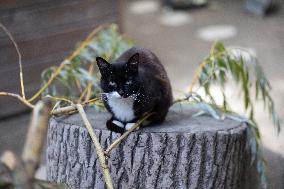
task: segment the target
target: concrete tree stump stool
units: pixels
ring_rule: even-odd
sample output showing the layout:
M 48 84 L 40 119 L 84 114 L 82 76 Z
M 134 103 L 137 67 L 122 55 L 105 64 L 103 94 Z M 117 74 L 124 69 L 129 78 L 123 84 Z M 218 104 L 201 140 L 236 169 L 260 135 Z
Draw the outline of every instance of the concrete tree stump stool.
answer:
M 229 119 L 221 120 L 216 120 L 209 116 L 191 117 L 193 111 L 189 109 L 184 109 L 172 108 L 169 113 L 164 124 L 143 128 L 130 134 L 127 139 L 111 151 L 108 163 L 115 188 L 120 189 L 134 189 L 138 188 L 143 189 L 165 188 L 176 189 L 205 189 L 214 188 L 219 189 L 226 188 L 230 189 L 239 188 L 244 188 L 246 184 L 246 174 L 250 160 L 246 145 L 246 135 L 247 125 Z M 99 162 L 96 155 L 95 149 L 86 129 L 78 113 L 70 116 L 53 117 L 50 121 L 48 133 L 47 152 L 47 176 L 49 181 L 64 183 L 73 188 L 91 188 L 98 189 L 105 188 L 104 182 Z M 109 113 L 98 113 L 88 108 L 87 115 L 103 148 L 106 149 L 120 134 L 113 133 L 106 129 L 105 122 L 109 117 Z

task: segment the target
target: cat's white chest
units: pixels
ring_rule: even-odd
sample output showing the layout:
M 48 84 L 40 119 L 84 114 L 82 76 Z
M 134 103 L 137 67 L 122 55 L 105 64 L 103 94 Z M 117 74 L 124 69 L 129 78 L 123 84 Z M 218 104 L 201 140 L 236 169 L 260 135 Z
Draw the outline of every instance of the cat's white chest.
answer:
M 120 120 L 126 122 L 133 120 L 135 117 L 133 107 L 134 101 L 134 97 L 122 98 L 117 92 L 114 92 L 107 94 L 107 99 L 108 104 L 112 111 L 115 116 L 116 117 Z

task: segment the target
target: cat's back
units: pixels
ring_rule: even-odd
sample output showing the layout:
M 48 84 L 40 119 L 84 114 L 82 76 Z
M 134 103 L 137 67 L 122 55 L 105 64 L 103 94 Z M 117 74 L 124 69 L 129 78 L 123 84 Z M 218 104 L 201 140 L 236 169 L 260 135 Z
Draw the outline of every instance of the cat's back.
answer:
M 116 61 L 117 62 L 126 62 L 130 57 L 136 53 L 139 53 L 139 71 L 151 70 L 151 71 L 154 75 L 154 72 L 159 73 L 165 73 L 165 72 L 164 68 L 155 54 L 150 50 L 143 47 L 136 46 L 131 48 L 122 54 Z
M 135 102 L 134 108 L 136 108 L 136 113 L 140 111 L 140 116 L 147 112 L 152 111 L 157 113 L 150 118 L 150 122 L 154 123 L 158 123 L 164 120 L 170 106 L 171 106 L 173 99 L 171 85 L 168 77 L 166 71 L 155 54 L 148 49 L 141 47 L 136 46 L 128 50 L 121 55 L 116 62 L 119 63 L 127 62 L 134 54 L 138 53 L 139 57 L 138 70 L 140 82 L 142 83 L 141 91 L 139 93 L 139 100 Z

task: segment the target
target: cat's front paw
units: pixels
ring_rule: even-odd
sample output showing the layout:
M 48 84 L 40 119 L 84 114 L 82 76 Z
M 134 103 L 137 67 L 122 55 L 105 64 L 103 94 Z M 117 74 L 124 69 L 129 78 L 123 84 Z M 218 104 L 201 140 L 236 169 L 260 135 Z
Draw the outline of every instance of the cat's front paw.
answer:
M 108 129 L 114 132 L 119 133 L 124 133 L 125 131 L 125 125 L 122 123 L 116 120 L 112 119 L 111 119 L 107 121 L 106 125 Z
M 131 130 L 130 129 L 135 126 L 136 123 L 127 123 L 125 126 L 126 131 L 127 130 Z M 138 129 L 137 127 L 136 131 Z

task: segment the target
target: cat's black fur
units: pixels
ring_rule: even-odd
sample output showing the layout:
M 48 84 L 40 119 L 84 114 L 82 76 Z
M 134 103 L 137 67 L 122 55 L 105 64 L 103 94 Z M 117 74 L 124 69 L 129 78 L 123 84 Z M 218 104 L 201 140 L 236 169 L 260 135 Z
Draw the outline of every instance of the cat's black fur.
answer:
M 173 99 L 171 86 L 166 71 L 154 53 L 147 49 L 139 47 L 134 47 L 124 52 L 113 64 L 108 64 L 103 58 L 97 57 L 97 63 L 102 76 L 101 79 L 101 87 L 103 91 L 103 100 L 107 110 L 113 115 L 112 119 L 107 122 L 107 127 L 111 130 L 119 133 L 126 131 L 122 128 L 112 124 L 112 120 L 117 120 L 125 124 L 128 122 L 135 122 L 147 112 L 155 112 L 148 120 L 151 123 L 156 123 L 161 122 L 164 120 Z M 106 93 L 110 93 L 117 90 L 121 97 L 126 98 L 132 95 L 135 95 L 133 106 L 134 116 L 133 120 L 120 120 L 115 114 L 109 104 Z

